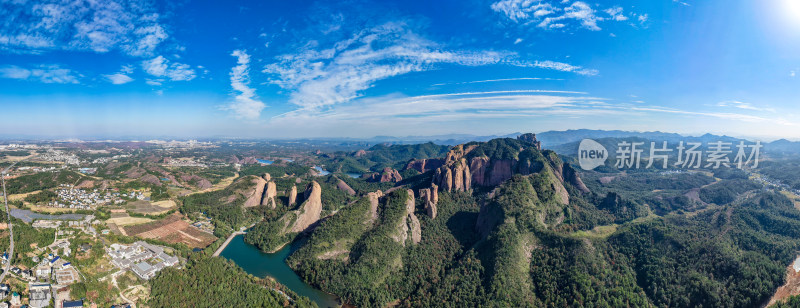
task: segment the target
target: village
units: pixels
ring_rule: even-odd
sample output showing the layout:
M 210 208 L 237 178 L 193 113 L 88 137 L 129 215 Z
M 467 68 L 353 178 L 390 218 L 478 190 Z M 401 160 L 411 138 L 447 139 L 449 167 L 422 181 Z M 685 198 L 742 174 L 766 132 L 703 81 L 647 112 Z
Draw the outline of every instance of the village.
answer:
M 60 208 L 79 209 L 93 209 L 100 205 L 117 204 L 126 202 L 122 197 L 133 199 L 143 200 L 146 198 L 142 192 L 120 193 L 107 191 L 103 192 L 97 189 L 90 191 L 75 187 L 69 184 L 60 184 L 60 188 L 55 191 L 58 200 L 48 202 L 47 206 Z
M 87 279 L 87 272 L 95 272 L 101 270 L 108 273 L 100 278 L 99 282 L 107 283 L 119 288 L 121 301 L 111 307 L 135 307 L 135 301 L 126 299 L 124 291 L 136 291 L 163 268 L 180 266 L 181 260 L 171 249 L 141 241 L 130 244 L 113 243 L 101 248 L 107 239 L 100 239 L 94 227 L 102 225 L 93 215 L 88 215 L 82 220 L 36 220 L 31 225 L 37 229 L 52 229 L 56 239 L 49 246 L 37 247 L 27 254 L 25 260 L 13 260 L 3 284 L 0 284 L 0 308 L 20 308 L 25 307 L 36 308 L 53 307 L 57 308 L 90 307 L 84 305 L 85 298 L 74 296 L 77 284 L 79 289 L 90 283 Z M 3 265 L 9 262 L 9 252 L 3 252 L 0 258 Z M 123 278 L 127 281 L 125 287 L 121 286 Z

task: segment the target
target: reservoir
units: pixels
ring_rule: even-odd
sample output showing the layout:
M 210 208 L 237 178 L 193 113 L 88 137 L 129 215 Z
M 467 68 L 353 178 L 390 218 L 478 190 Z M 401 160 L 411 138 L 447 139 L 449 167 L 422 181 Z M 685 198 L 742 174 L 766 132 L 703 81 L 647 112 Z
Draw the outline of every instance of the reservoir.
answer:
M 269 276 L 298 294 L 309 298 L 322 308 L 331 307 L 339 307 L 337 297 L 316 289 L 302 281 L 298 275 L 292 271 L 284 261 L 297 247 L 296 242 L 290 245 L 286 245 L 280 250 L 274 253 L 264 253 L 252 245 L 245 243 L 242 235 L 237 235 L 229 244 L 220 255 L 221 256 L 231 260 L 250 274 L 259 277 L 264 277 Z
M 318 166 L 314 166 L 313 168 L 318 171 L 318 175 L 316 176 L 325 176 L 330 174 L 330 172 L 325 170 Z

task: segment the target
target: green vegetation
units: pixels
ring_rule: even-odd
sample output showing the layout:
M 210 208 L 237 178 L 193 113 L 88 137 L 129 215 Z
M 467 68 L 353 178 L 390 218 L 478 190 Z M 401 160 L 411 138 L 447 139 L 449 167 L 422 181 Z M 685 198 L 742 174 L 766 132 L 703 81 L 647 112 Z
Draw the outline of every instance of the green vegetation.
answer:
M 298 296 L 291 291 L 270 281 L 266 281 L 249 275 L 226 259 L 222 258 L 207 257 L 196 253 L 189 261 L 184 270 L 168 268 L 161 271 L 150 281 L 151 287 L 151 298 L 148 304 L 152 307 L 301 307 L 317 307 L 307 298 Z M 278 290 L 287 295 L 291 300 L 282 294 Z
M 223 166 L 212 166 L 204 168 L 188 167 L 179 167 L 174 169 L 174 171 L 187 174 L 194 175 L 204 178 L 208 180 L 213 184 L 220 183 L 223 179 L 231 177 L 236 175 L 235 169 L 228 165 Z M 196 185 L 196 183 L 190 180 L 189 185 Z
M 285 174 L 299 176 L 307 174 L 312 168 L 296 163 L 283 163 L 285 164 L 259 165 L 246 165 L 241 168 L 240 175 L 242 177 L 250 175 L 260 176 L 268 172 L 272 177 L 280 177 Z
M 381 170 L 386 167 L 391 167 L 397 169 L 403 169 L 408 161 L 412 159 L 422 159 L 443 157 L 451 147 L 429 143 L 410 145 L 401 145 L 397 144 L 393 145 L 378 144 L 368 149 L 363 154 L 358 156 L 351 152 L 338 152 L 328 155 L 319 158 L 320 164 L 325 166 L 327 171 L 345 173 L 359 173 L 376 172 Z
M 75 172 L 66 170 L 60 170 L 62 171 L 46 172 L 41 172 L 29 175 L 25 175 L 14 178 L 7 181 L 6 186 L 8 194 L 19 194 L 54 188 L 61 184 L 75 184 L 82 176 Z
M 784 160 L 779 162 L 773 161 L 766 161 L 760 164 L 758 168 L 758 172 L 763 174 L 772 179 L 780 181 L 782 184 L 786 184 L 793 189 L 800 189 L 800 178 L 796 175 L 800 174 L 800 160 L 796 159 Z
M 712 203 L 722 205 L 730 203 L 736 200 L 738 196 L 748 191 L 760 188 L 762 186 L 747 180 L 739 179 L 733 180 L 724 180 L 709 186 L 702 188 L 699 195 L 701 200 L 708 203 Z
M 43 204 L 47 204 L 49 202 L 57 200 L 58 196 L 56 193 L 50 190 L 43 190 L 35 194 L 29 195 L 24 198 L 25 202 L 39 205 Z
M 257 209 L 247 209 L 243 208 L 245 197 L 239 192 L 248 190 L 252 188 L 252 183 L 246 179 L 240 179 L 224 189 L 210 192 L 188 195 L 180 198 L 181 203 L 180 210 L 182 214 L 189 215 L 196 213 L 201 213 L 211 218 L 215 226 L 215 235 L 221 237 L 256 219 L 257 215 Z
M 800 307 L 800 295 L 796 295 L 790 297 L 771 306 L 768 307 L 772 308 L 793 308 Z
M 18 219 L 12 217 L 12 221 L 14 225 L 14 238 L 15 246 L 13 260 L 14 264 L 21 264 L 30 268 L 35 265 L 31 259 L 26 255 L 35 250 L 31 245 L 35 244 L 35 247 L 44 247 L 52 244 L 55 238 L 55 229 L 46 228 L 40 229 L 34 228 L 30 225 L 25 223 Z M 3 230 L 0 234 L 0 252 L 4 251 L 8 251 L 9 241 L 8 230 Z M 5 211 L 0 211 L 0 217 L 6 217 Z
M 285 215 L 277 216 L 277 211 L 273 217 L 268 217 L 267 219 L 256 224 L 244 237 L 245 242 L 255 246 L 263 251 L 272 252 L 277 250 L 294 240 L 298 233 L 285 232 L 286 227 L 291 225 L 296 218 L 294 213 L 285 213 Z

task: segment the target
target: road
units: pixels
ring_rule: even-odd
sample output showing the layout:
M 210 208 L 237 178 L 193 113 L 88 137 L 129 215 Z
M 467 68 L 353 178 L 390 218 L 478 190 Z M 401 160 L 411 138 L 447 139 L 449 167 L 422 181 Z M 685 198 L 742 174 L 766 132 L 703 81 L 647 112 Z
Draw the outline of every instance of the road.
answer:
M 13 226 L 11 222 L 10 216 L 10 212 L 8 204 L 8 196 L 6 191 L 5 178 L 8 171 L 15 165 L 20 162 L 36 156 L 36 155 L 24 159 L 16 162 L 12 164 L 1 172 L 0 173 L 0 178 L 2 178 L 3 196 L 5 206 L 5 210 L 7 214 L 8 228 L 10 234 L 9 251 L 8 250 L 9 256 L 7 262 L 4 267 L 1 275 L 0 273 L 0 282 L 2 282 L 10 269 L 12 263 L 12 259 L 14 255 L 14 243 Z

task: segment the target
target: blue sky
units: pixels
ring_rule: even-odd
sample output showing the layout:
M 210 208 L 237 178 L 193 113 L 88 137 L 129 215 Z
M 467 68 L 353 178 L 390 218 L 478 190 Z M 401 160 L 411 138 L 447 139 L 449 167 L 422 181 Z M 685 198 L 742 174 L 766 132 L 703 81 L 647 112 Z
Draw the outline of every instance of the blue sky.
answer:
M 649 1 L 492 0 L 428 1 L 188 1 L 181 2 L 127 1 L 46 1 L 0 0 L 0 99 L 3 134 L 64 137 L 145 135 L 189 137 L 231 136 L 272 138 L 394 135 L 398 136 L 467 133 L 480 135 L 582 128 L 650 131 L 655 130 L 692 134 L 717 133 L 748 137 L 800 139 L 800 76 L 800 0 L 732 1 L 657 0 Z

